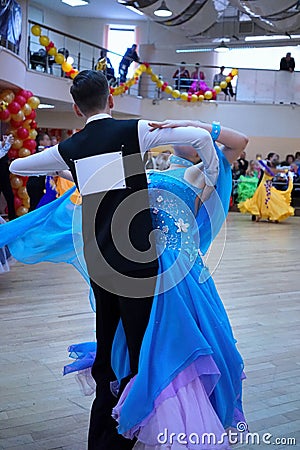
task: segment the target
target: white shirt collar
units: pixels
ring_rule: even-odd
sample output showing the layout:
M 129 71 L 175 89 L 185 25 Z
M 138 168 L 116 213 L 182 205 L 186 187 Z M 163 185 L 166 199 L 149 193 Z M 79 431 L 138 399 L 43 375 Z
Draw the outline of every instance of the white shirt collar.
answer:
M 107 118 L 111 118 L 112 116 L 106 113 L 100 113 L 89 117 L 86 122 L 86 124 L 87 124 L 93 121 Z

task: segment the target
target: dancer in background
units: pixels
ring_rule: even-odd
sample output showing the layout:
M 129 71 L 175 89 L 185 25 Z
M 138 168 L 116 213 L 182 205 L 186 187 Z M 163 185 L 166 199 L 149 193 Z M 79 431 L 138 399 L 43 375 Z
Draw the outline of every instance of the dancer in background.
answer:
M 284 191 L 280 191 L 273 186 L 272 181 L 275 175 L 276 174 L 281 172 L 286 174 L 286 171 L 277 168 L 280 156 L 274 153 L 269 153 L 266 162 L 262 160 L 258 159 L 258 161 L 262 169 L 261 179 L 257 188 L 252 198 L 250 198 L 238 204 L 239 209 L 243 213 L 248 213 L 252 215 L 252 220 L 256 218 L 257 223 L 261 219 L 273 222 L 278 222 L 286 219 L 289 217 L 294 215 L 294 208 L 290 206 L 291 204 L 291 194 L 293 187 L 293 176 L 288 172 L 288 188 Z

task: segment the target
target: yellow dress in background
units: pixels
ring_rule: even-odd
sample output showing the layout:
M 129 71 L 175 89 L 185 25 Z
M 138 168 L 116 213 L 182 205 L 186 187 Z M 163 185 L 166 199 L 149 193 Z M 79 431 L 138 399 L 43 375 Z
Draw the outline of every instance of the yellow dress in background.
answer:
M 262 219 L 267 219 L 273 221 L 281 221 L 289 217 L 294 215 L 294 208 L 290 206 L 291 200 L 291 194 L 293 187 L 293 182 L 291 178 L 289 178 L 288 190 L 284 191 L 281 191 L 272 186 L 272 176 L 265 173 L 262 180 L 252 198 L 238 204 L 239 209 L 243 213 L 248 213 L 257 216 Z

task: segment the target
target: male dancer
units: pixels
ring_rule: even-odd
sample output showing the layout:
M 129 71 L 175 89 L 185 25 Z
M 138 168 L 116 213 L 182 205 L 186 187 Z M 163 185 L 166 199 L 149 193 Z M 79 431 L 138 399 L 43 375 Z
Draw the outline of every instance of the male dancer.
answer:
M 133 442 L 124 438 L 117 433 L 116 424 L 110 414 L 117 401 L 110 389 L 110 383 L 116 378 L 111 365 L 111 353 L 114 336 L 120 319 L 125 332 L 129 356 L 130 371 L 125 373 L 119 388 L 119 396 L 126 384 L 138 371 L 139 352 L 150 314 L 154 292 L 158 266 L 155 248 L 151 243 L 152 224 L 149 209 L 146 177 L 142 160 L 146 151 L 159 145 L 172 144 L 192 145 L 198 152 L 206 167 L 208 190 L 215 184 L 218 174 L 218 159 L 209 132 L 199 128 L 179 128 L 162 130 L 151 132 L 146 120 L 114 120 L 109 113 L 113 107 L 113 98 L 110 94 L 106 78 L 101 72 L 85 70 L 79 73 L 74 80 L 71 89 L 76 114 L 83 116 L 87 119 L 86 126 L 67 140 L 40 153 L 14 161 L 11 167 L 12 172 L 24 175 L 33 174 L 47 175 L 57 171 L 70 170 L 78 187 L 83 175 L 79 168 L 81 162 L 87 163 L 87 170 L 94 170 L 95 179 L 94 190 L 84 195 L 85 186 L 81 186 L 83 195 L 82 214 L 84 253 L 96 301 L 96 323 L 97 353 L 92 373 L 97 385 L 96 394 L 91 413 L 88 450 L 125 450 L 133 448 Z M 122 185 L 108 187 L 109 176 L 114 176 L 110 160 L 120 155 L 125 177 Z M 98 161 L 104 161 L 101 168 Z

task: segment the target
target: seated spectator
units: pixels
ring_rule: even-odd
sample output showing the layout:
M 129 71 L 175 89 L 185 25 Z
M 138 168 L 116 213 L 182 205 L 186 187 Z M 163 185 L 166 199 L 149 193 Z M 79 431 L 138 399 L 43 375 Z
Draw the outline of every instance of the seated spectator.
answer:
M 173 75 L 173 79 L 175 79 L 175 88 L 179 90 L 183 89 L 188 90 L 191 83 L 189 71 L 187 70 L 185 66 L 186 62 L 181 62 L 181 66 L 177 69 Z
M 240 166 L 238 161 L 234 161 L 234 163 L 232 165 L 232 176 L 233 180 L 238 180 L 241 174 Z
M 280 165 L 285 167 L 289 167 L 295 160 L 294 156 L 292 154 L 288 154 L 287 156 L 286 154 L 286 157 L 284 161 L 282 161 Z
M 299 168 L 300 164 L 300 152 L 296 152 L 295 155 L 295 160 L 294 158 L 295 165 L 296 163 Z

